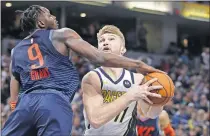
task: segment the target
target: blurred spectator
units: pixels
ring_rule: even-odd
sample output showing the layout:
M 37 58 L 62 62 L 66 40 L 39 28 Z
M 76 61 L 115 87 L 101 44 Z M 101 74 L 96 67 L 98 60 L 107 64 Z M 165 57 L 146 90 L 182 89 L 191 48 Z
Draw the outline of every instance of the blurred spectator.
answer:
M 183 54 L 180 56 L 180 60 L 185 64 L 189 64 L 189 54 L 187 50 L 184 50 Z
M 209 78 L 209 67 L 210 63 L 209 65 L 210 58 L 209 60 L 209 55 L 210 51 L 209 53 L 209 47 L 205 47 L 201 55 L 201 65 L 202 63 L 201 67 L 202 71 L 201 72 L 202 76 L 205 76 L 205 78 Z
M 2 53 L 1 59 L 1 63 L 2 67 L 8 68 L 10 63 L 11 58 L 10 57 L 10 51 L 8 48 L 7 53 L 3 54 Z
M 74 113 L 73 121 L 72 136 L 79 136 L 83 135 L 84 128 L 81 124 L 81 119 L 77 112 Z
M 161 60 L 161 69 L 166 72 L 168 73 L 170 69 L 170 67 L 169 63 L 165 60 L 163 60 L 165 59 Z
M 175 95 L 173 99 L 174 104 L 176 105 L 177 104 L 181 104 L 183 99 L 182 92 L 181 92 L 177 90 L 175 90 Z
M 186 108 L 187 108 L 187 112 L 186 110 L 187 114 L 188 121 L 191 117 L 193 112 L 194 114 L 195 110 L 195 107 L 193 103 L 189 103 Z
M 179 52 L 180 54 L 180 49 L 178 48 L 176 43 L 174 42 L 170 42 L 169 46 L 166 52 L 166 53 L 172 55 L 170 54 L 177 55 L 178 55 Z
M 137 34 L 138 40 L 140 44 L 141 49 L 145 51 L 147 51 L 147 38 L 146 40 L 147 31 L 145 27 L 144 26 L 143 22 L 141 20 L 139 24 L 139 29 L 137 30 Z
M 136 43 L 137 38 L 136 35 L 136 31 L 133 27 L 131 30 L 129 30 L 125 36 L 126 36 L 125 41 L 126 39 L 126 48 L 129 49 L 135 49 L 139 48 Z
M 187 121 L 188 117 L 186 113 L 186 109 L 184 105 L 180 105 L 179 109 L 172 118 L 172 123 L 175 128 L 178 128 L 179 126 L 179 124 L 186 125 L 187 123 Z

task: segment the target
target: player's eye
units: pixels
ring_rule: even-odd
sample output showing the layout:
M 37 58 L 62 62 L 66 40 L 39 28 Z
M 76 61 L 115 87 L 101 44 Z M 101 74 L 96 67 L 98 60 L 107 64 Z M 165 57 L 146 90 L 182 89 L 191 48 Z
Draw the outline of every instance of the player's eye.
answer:
M 114 40 L 114 38 L 109 38 L 110 41 Z
M 104 41 L 104 39 L 100 39 L 99 42 L 100 43 Z

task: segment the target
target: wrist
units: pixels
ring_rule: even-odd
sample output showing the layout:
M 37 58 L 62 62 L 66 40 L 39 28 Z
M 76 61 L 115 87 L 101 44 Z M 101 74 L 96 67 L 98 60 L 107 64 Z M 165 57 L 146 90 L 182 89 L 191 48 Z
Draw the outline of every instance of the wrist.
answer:
M 137 101 L 135 100 L 135 96 L 132 91 L 133 90 L 129 90 L 126 94 L 125 92 L 126 100 L 128 100 L 129 104 L 130 103 L 134 101 Z
M 15 101 L 11 101 L 10 104 L 10 109 L 13 110 L 15 109 L 17 102 Z
M 18 96 L 11 96 L 10 98 L 10 102 L 17 102 L 18 100 Z

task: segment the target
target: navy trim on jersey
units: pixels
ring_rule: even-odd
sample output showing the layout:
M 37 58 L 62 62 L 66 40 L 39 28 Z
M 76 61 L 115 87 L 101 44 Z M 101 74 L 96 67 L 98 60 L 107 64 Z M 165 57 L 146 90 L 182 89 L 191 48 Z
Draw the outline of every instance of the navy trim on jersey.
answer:
M 99 77 L 101 84 L 101 90 L 103 86 L 103 84 L 102 78 L 99 72 L 95 70 L 92 71 L 96 72 Z
M 113 81 L 113 79 L 100 67 L 99 69 L 105 77 L 109 79 L 112 83 L 117 84 L 122 80 L 125 74 L 125 69 L 123 69 L 123 71 L 120 77 L 117 81 Z
M 12 72 L 12 74 L 19 83 L 21 83 L 20 77 L 19 73 L 16 72 Z
M 134 81 L 134 76 L 133 72 L 130 71 L 130 72 L 132 83 L 132 84 L 136 83 Z
M 137 117 L 136 119 L 137 115 L 137 101 L 136 104 L 132 113 L 132 117 L 129 122 L 128 127 L 126 131 L 123 136 L 136 136 L 136 131 Z M 130 71 L 130 72 L 132 83 L 132 84 L 136 83 L 134 81 L 134 76 L 133 72 Z

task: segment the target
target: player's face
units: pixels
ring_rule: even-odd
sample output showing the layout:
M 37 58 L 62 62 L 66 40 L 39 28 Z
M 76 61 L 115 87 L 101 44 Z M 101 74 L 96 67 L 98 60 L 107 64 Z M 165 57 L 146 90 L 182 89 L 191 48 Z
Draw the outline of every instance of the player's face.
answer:
M 126 51 L 126 50 L 120 37 L 114 34 L 106 33 L 107 34 L 103 34 L 99 39 L 98 37 L 98 49 L 102 51 L 116 54 L 121 55 L 123 55 Z
M 51 15 L 49 10 L 46 8 L 45 7 L 41 7 L 42 12 L 41 13 L 38 19 L 38 25 L 40 28 L 51 29 L 57 29 L 58 27 L 58 21 L 57 21 L 55 16 Z

